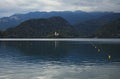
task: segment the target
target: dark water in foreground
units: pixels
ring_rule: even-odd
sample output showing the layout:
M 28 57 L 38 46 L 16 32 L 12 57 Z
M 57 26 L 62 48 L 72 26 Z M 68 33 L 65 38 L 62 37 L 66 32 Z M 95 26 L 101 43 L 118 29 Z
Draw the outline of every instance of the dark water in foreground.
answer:
M 54 41 L 48 42 L 36 42 L 38 41 L 34 42 L 14 42 L 10 41 L 12 42 L 0 42 L 0 79 L 119 79 L 120 77 L 120 44 L 115 43 L 117 44 L 111 43 L 113 44 L 97 43 L 88 43 L 84 44 L 80 42 L 55 42 Z

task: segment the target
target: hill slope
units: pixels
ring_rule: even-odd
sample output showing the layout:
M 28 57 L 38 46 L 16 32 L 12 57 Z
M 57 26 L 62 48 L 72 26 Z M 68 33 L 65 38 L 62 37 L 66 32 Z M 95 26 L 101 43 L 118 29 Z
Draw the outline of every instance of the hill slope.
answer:
M 74 26 L 78 29 L 79 29 L 79 31 L 86 35 L 89 35 L 95 32 L 96 32 L 96 30 L 100 28 L 106 24 L 108 24 L 112 21 L 119 19 L 120 19 L 120 13 L 116 13 L 112 14 L 109 14 L 108 16 L 108 14 L 96 19 L 88 20 L 89 21 L 80 22 Z
M 54 37 L 54 33 L 56 32 L 60 34 L 59 35 L 58 37 L 71 37 L 75 36 L 75 29 L 64 19 L 60 17 L 50 17 L 52 18 L 44 19 L 33 19 L 26 21 L 22 23 L 16 27 L 15 28 L 11 28 L 5 31 L 4 33 L 5 37 L 9 37 L 7 38 L 11 37 L 12 39 L 12 37 L 17 38 L 43 38 L 50 37 Z
M 102 38 L 120 38 L 120 19 L 116 20 L 115 20 L 105 25 L 99 29 L 98 30 L 96 34 L 95 32 L 95 37 Z

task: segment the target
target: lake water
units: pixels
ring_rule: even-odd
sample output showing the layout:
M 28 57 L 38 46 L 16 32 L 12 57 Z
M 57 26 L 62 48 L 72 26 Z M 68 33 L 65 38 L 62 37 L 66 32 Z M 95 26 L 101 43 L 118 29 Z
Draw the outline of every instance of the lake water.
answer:
M 12 41 L 8 42 L 7 41 L 5 42 L 1 41 L 3 42 L 0 42 L 0 79 L 120 79 L 120 43 L 105 43 L 89 42 L 85 43 L 77 41 L 60 41 L 62 42 L 56 41 L 20 41 L 16 42 Z

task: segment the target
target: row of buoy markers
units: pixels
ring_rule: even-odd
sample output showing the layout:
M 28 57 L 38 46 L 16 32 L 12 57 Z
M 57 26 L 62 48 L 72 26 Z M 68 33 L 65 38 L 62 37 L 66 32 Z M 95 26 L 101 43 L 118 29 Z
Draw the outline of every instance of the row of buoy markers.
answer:
M 96 50 L 96 47 L 98 49 L 98 53 L 102 52 L 100 51 L 102 50 L 98 48 L 93 44 L 92 43 L 93 48 L 94 46 Z M 111 55 L 108 55 L 108 59 L 110 60 L 111 59 Z
M 101 49 L 98 48 L 94 45 L 92 44 L 93 47 L 95 47 L 95 49 L 98 49 L 99 54 L 101 50 Z

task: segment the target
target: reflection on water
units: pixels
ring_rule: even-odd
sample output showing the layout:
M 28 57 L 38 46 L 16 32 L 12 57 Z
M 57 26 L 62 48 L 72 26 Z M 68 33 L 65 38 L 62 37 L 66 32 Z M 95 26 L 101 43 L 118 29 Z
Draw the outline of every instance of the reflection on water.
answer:
M 0 42 L 0 79 L 119 79 L 120 75 L 120 44 L 102 44 L 96 44 L 92 43 L 84 44 L 80 42 L 57 42 L 59 41 L 52 42 L 54 41 L 48 42 L 47 41 L 41 42 L 43 41 L 39 42 L 22 42 L 18 41 L 20 42 Z

